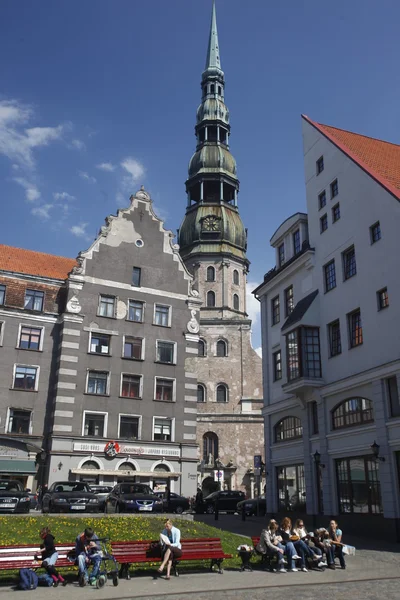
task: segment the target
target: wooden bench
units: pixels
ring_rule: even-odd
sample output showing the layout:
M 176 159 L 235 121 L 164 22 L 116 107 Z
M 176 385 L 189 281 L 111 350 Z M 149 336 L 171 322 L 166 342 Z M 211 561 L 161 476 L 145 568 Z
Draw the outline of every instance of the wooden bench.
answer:
M 130 578 L 129 571 L 131 565 L 144 563 L 161 562 L 160 554 L 157 545 L 158 541 L 144 540 L 136 541 L 120 541 L 111 543 L 112 553 L 116 560 L 121 565 L 120 572 L 120 577 Z M 182 551 L 182 557 L 173 560 L 172 567 L 174 573 L 178 576 L 177 563 L 181 561 L 194 561 L 211 560 L 210 567 L 211 572 L 216 565 L 219 573 L 223 574 L 222 563 L 225 558 L 232 558 L 232 554 L 226 554 L 223 550 L 220 538 L 193 538 L 193 539 L 181 539 Z
M 39 545 L 31 544 L 32 545 L 8 546 L 0 546 L 0 571 L 7 570 L 18 570 L 22 568 L 30 568 L 37 569 L 41 567 L 42 560 L 35 560 L 35 555 L 41 556 Z M 74 563 L 67 559 L 67 553 L 75 548 L 75 544 L 56 544 L 56 548 L 59 556 L 56 564 L 57 568 L 62 567 L 69 567 L 74 566 Z

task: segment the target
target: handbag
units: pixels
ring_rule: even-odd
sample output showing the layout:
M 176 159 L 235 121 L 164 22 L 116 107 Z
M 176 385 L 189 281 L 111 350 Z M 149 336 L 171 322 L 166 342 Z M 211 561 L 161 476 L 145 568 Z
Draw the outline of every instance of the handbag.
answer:
M 162 554 L 162 550 L 161 546 L 159 542 L 152 542 L 149 546 L 149 547 L 146 553 L 146 556 L 150 558 L 161 558 Z
M 292 542 L 299 541 L 300 539 L 300 537 L 295 535 L 293 535 L 289 537 L 289 540 Z

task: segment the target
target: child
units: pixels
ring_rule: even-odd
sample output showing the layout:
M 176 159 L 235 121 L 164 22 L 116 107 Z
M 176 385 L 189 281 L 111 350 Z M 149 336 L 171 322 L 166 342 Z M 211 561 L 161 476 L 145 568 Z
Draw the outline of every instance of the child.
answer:
M 58 558 L 58 554 L 54 544 L 54 538 L 49 527 L 43 527 L 39 533 L 40 536 L 43 541 L 40 547 L 41 557 L 34 557 L 42 561 L 42 565 L 53 580 L 53 586 L 57 587 L 61 582 L 63 586 L 67 585 L 67 581 L 59 574 L 55 567 L 56 562 Z
M 83 533 L 79 534 L 76 539 L 75 548 L 79 570 L 79 580 L 81 585 L 86 585 L 89 579 L 88 572 L 88 565 L 93 563 L 93 568 L 91 574 L 90 583 L 94 583 L 100 570 L 101 556 L 100 548 L 96 543 L 98 539 L 92 528 L 86 528 Z

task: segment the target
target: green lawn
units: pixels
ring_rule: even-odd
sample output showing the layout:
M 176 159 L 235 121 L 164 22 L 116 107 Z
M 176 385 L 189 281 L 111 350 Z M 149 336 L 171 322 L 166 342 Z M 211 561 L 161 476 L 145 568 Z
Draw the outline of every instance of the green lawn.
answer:
M 157 540 L 160 533 L 164 527 L 165 518 L 142 517 L 128 516 L 92 518 L 71 518 L 67 516 L 58 516 L 0 517 L 0 545 L 17 545 L 35 543 L 40 544 L 39 531 L 42 527 L 49 525 L 57 543 L 74 542 L 75 538 L 86 527 L 93 527 L 98 537 L 107 537 L 112 541 L 139 540 L 144 539 Z M 175 518 L 174 523 L 181 531 L 181 538 L 206 537 L 220 537 L 225 552 L 232 554 L 234 558 L 224 561 L 224 567 L 238 567 L 241 563 L 236 550 L 239 544 L 250 543 L 250 540 L 199 522 Z M 189 563 L 189 568 L 194 568 Z M 7 574 L 3 572 L 0 576 Z

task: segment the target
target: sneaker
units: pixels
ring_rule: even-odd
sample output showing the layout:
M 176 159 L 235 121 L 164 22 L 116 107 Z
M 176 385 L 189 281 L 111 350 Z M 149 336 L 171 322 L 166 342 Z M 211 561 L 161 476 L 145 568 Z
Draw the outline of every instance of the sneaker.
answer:
M 295 566 L 294 568 L 292 568 L 288 571 L 293 572 L 298 572 L 298 570 Z
M 320 561 L 319 561 L 317 565 L 319 568 L 324 567 L 328 566 L 326 565 L 328 564 L 324 561 L 322 560 Z
M 282 567 L 277 571 L 280 573 L 285 573 L 288 571 L 283 567 Z
M 301 566 L 301 571 L 304 572 L 308 572 L 308 570 L 304 565 L 302 568 Z
M 296 554 L 294 555 L 293 555 L 292 559 L 295 560 L 299 560 L 302 558 Z
M 286 558 L 283 558 L 282 560 L 282 564 L 283 564 L 287 565 L 288 563 Z
M 96 584 L 97 578 L 93 577 L 92 576 L 89 580 L 89 584 L 93 586 L 97 585 Z

